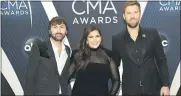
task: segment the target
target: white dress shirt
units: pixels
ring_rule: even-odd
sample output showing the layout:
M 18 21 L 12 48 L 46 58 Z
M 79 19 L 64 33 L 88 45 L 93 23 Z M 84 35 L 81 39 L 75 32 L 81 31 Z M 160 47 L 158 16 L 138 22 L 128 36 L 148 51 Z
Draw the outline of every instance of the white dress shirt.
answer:
M 68 56 L 65 48 L 65 46 L 62 42 L 62 47 L 61 54 L 58 53 L 58 48 L 51 42 L 55 57 L 57 65 L 59 75 L 61 75 L 63 69 L 66 62 Z M 59 84 L 59 94 L 63 93 L 61 91 L 61 87 Z

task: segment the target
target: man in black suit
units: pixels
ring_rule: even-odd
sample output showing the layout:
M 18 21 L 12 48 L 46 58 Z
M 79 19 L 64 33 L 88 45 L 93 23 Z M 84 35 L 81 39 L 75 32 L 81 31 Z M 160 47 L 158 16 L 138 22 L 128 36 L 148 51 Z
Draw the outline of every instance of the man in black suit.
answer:
M 25 95 L 53 95 L 59 95 L 66 96 L 70 94 L 69 92 L 71 92 L 71 88 L 67 81 L 68 77 L 68 70 L 70 63 L 70 48 L 62 42 L 67 33 L 67 24 L 64 18 L 60 17 L 54 17 L 49 23 L 49 33 L 50 37 L 47 41 L 43 42 L 40 44 L 34 44 L 31 50 L 31 51 L 29 59 L 29 64 L 27 68 L 27 70 L 25 82 Z
M 123 96 L 126 95 L 139 95 L 137 96 L 143 95 L 147 96 L 148 95 L 169 95 L 169 76 L 167 62 L 166 57 L 164 53 L 160 38 L 158 33 L 157 30 L 149 28 L 144 28 L 139 25 L 140 17 L 141 13 L 140 4 L 136 1 L 127 1 L 124 6 L 124 10 L 123 17 L 127 26 L 126 27 L 123 31 L 112 37 L 112 50 L 119 54 L 123 62 L 123 66 L 122 85 L 122 92 Z

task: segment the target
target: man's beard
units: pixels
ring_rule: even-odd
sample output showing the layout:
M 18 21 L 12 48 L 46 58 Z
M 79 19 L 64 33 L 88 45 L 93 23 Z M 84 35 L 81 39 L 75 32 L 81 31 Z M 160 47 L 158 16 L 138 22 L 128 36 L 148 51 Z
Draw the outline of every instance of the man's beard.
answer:
M 139 22 L 137 22 L 133 25 L 129 23 L 125 20 L 126 24 L 131 28 L 136 28 L 138 26 Z
M 51 33 L 51 37 L 56 41 L 62 41 L 65 36 L 64 35 L 60 33 L 55 34 L 54 37 Z M 58 36 L 55 36 L 60 34 L 61 36 L 61 38 L 57 37 Z

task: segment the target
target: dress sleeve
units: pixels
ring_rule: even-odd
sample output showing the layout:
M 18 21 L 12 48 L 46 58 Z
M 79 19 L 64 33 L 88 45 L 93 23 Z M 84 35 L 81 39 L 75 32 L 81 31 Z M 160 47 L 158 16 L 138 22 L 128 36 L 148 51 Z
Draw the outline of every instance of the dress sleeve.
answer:
M 110 65 L 111 75 L 112 87 L 110 91 L 110 96 L 116 96 L 117 91 L 118 92 L 120 85 L 120 76 L 119 72 L 118 67 L 115 62 L 111 59 L 110 60 Z

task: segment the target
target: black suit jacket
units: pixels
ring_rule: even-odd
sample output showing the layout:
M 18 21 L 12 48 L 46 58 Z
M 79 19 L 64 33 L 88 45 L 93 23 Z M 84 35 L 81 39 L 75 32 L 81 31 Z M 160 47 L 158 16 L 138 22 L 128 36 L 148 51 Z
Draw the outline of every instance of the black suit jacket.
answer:
M 68 46 L 66 46 L 66 49 L 68 56 L 66 63 L 61 74 L 62 75 L 59 75 L 57 67 L 56 61 L 52 47 L 50 40 L 45 42 L 40 43 L 42 44 L 34 44 L 31 50 L 31 53 L 29 59 L 29 64 L 27 68 L 27 70 L 25 82 L 25 95 L 58 95 L 59 93 L 59 85 L 61 86 L 61 90 L 63 95 L 67 95 L 70 94 L 71 90 L 70 84 L 69 86 L 67 82 L 68 76 L 68 69 L 70 65 L 70 50 Z
M 128 42 L 127 44 L 127 39 L 126 34 L 127 30 L 125 29 L 121 32 L 114 36 L 113 35 L 112 42 L 112 50 L 116 53 L 118 53 L 123 62 L 123 67 L 122 84 L 122 88 L 123 94 L 135 94 L 144 93 L 146 94 L 159 93 L 162 86 L 169 86 L 169 78 L 167 62 L 163 49 L 160 38 L 158 33 L 155 29 L 151 29 L 145 28 L 140 27 L 141 33 L 142 31 L 140 45 L 141 49 L 141 53 L 142 57 L 140 61 L 138 63 L 137 59 L 133 58 L 133 57 L 130 50 L 131 47 Z

